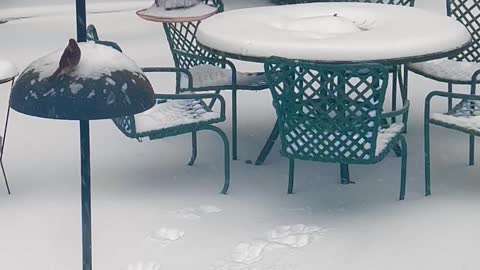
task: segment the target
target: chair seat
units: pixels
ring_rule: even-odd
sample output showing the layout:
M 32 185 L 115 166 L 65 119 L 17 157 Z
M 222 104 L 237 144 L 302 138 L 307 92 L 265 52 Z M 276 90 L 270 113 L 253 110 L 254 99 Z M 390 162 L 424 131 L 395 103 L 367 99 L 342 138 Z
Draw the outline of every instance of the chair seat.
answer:
M 366 153 L 372 147 L 370 143 L 364 143 L 365 139 L 360 138 L 360 136 L 351 133 L 350 136 L 334 136 L 333 134 L 321 136 L 314 136 L 313 132 L 307 132 L 299 137 L 297 133 L 298 129 L 290 132 L 289 138 L 296 138 L 296 143 L 289 142 L 286 151 L 288 154 L 292 154 L 301 152 L 306 153 L 313 158 L 322 151 L 324 155 L 334 155 L 347 158 L 352 158 L 352 155 L 357 155 L 359 160 L 368 160 L 372 158 Z M 404 131 L 405 127 L 404 123 L 394 123 L 386 128 L 380 128 L 379 131 L 376 142 L 375 157 L 378 157 L 388 149 L 387 146 L 400 134 Z M 323 137 L 327 142 L 323 143 L 318 140 Z M 354 142 L 351 138 L 355 140 Z
M 480 63 L 470 62 L 464 62 L 452 60 L 445 58 L 435 60 L 417 63 L 409 64 L 408 66 L 409 70 L 424 76 L 438 81 L 447 82 L 451 82 L 461 84 L 468 84 L 471 82 L 473 74 L 480 69 Z
M 156 132 L 181 126 L 217 123 L 224 120 L 219 113 L 210 110 L 206 104 L 199 100 L 193 100 L 180 99 L 176 100 L 159 100 L 155 106 L 148 110 L 142 113 L 134 115 L 136 132 L 141 134 L 142 133 Z
M 193 83 L 193 88 L 197 88 L 220 87 L 225 86 L 225 88 L 231 88 L 232 82 L 232 72 L 230 69 L 222 68 L 218 66 L 208 65 L 201 65 L 190 68 L 189 70 L 192 75 Z M 268 88 L 268 86 L 264 73 L 251 73 L 237 72 L 236 75 L 238 89 L 251 90 L 259 90 Z M 182 73 L 181 82 L 181 88 L 188 88 L 188 79 L 186 75 Z
M 468 133 L 476 134 L 480 134 L 480 101 L 473 101 L 464 99 L 460 102 L 453 108 L 451 112 L 445 113 L 431 113 L 430 118 L 430 122 L 434 124 L 462 131 Z

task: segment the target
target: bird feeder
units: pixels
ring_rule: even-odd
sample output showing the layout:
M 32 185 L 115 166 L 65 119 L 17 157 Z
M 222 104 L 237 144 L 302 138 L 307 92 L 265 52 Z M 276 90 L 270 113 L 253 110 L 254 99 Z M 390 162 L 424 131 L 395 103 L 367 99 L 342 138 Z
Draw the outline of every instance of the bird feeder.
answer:
M 155 102 L 153 88 L 142 70 L 130 59 L 120 52 L 107 46 L 90 43 L 81 42 L 77 45 L 81 52 L 81 56 L 77 64 L 60 71 L 56 72 L 65 52 L 61 50 L 54 52 L 39 59 L 30 64 L 21 74 L 13 87 L 10 99 L 10 105 L 14 110 L 28 115 L 52 119 L 79 120 L 80 124 L 81 158 L 82 235 L 83 253 L 83 270 L 92 270 L 91 231 L 90 167 L 89 120 L 100 119 L 108 119 L 140 113 L 154 106 Z M 86 33 L 81 31 L 79 35 Z M 59 74 L 52 77 L 54 73 Z

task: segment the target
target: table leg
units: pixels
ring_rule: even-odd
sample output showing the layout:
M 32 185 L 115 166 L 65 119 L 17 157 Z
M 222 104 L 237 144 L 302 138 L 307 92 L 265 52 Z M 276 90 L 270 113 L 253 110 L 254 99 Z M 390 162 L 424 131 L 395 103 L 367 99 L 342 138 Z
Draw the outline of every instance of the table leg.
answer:
M 279 135 L 279 125 L 278 120 L 277 120 L 271 133 L 267 141 L 261 151 L 255 163 L 255 165 L 259 165 L 263 164 L 266 158 L 269 154 L 273 146 Z

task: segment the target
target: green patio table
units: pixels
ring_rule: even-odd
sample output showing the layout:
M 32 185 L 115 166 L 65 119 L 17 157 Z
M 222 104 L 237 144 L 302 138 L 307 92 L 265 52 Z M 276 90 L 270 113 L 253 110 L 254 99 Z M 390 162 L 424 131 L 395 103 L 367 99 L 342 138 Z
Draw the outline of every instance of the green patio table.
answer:
M 398 65 L 441 58 L 454 55 L 463 50 L 471 41 L 471 36 L 464 26 L 452 18 L 417 8 L 391 5 L 382 5 L 370 3 L 311 3 L 294 5 L 259 7 L 234 10 L 215 15 L 203 21 L 197 32 L 197 39 L 202 47 L 219 55 L 235 59 L 263 63 L 265 59 L 272 56 L 328 63 L 381 63 L 387 65 Z M 255 163 L 259 165 L 264 162 L 280 133 L 277 122 Z M 403 102 L 407 99 L 407 87 L 399 70 L 399 84 Z

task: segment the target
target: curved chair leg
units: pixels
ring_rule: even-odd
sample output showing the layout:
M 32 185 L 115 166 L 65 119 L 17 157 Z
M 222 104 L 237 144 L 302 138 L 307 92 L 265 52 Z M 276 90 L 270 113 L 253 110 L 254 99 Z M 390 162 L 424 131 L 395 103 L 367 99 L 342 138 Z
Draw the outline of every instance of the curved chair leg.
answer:
M 237 90 L 233 88 L 232 93 L 232 157 L 233 161 L 238 159 L 237 152 Z
M 401 161 L 401 176 L 400 193 L 399 200 L 404 200 L 406 191 L 406 180 L 407 160 L 407 146 L 406 141 L 404 137 L 400 135 L 401 153 L 402 160 Z
M 295 160 L 294 158 L 290 158 L 289 161 L 289 175 L 288 190 L 288 194 L 293 194 L 294 179 L 295 169 Z
M 447 99 L 447 105 L 448 103 L 447 107 L 449 113 L 451 111 L 453 107 L 452 102 L 452 98 L 449 96 Z M 452 83 L 448 83 L 448 93 L 452 93 L 453 91 L 453 85 Z
M 429 124 L 429 120 L 427 115 L 424 120 L 424 142 L 425 162 L 425 196 L 427 196 L 431 195 L 430 182 L 430 141 Z
M 197 136 L 196 132 L 192 132 L 192 155 L 190 160 L 188 164 L 189 166 L 193 166 L 195 161 L 197 157 Z
M 0 164 L 2 171 L 4 179 L 6 186 L 6 187 L 8 194 L 11 194 L 9 186 L 7 179 L 6 173 L 4 167 L 3 162 L 0 158 Z
M 470 166 L 474 165 L 474 149 L 475 139 L 474 135 L 469 135 L 469 164 Z
M 223 188 L 221 192 L 222 194 L 226 194 L 228 190 L 230 183 L 230 157 L 229 144 L 228 139 L 225 133 L 219 128 L 215 126 L 207 126 L 202 128 L 202 129 L 206 130 L 210 130 L 215 132 L 220 135 L 223 141 L 224 145 L 224 176 L 225 174 L 224 184 Z

